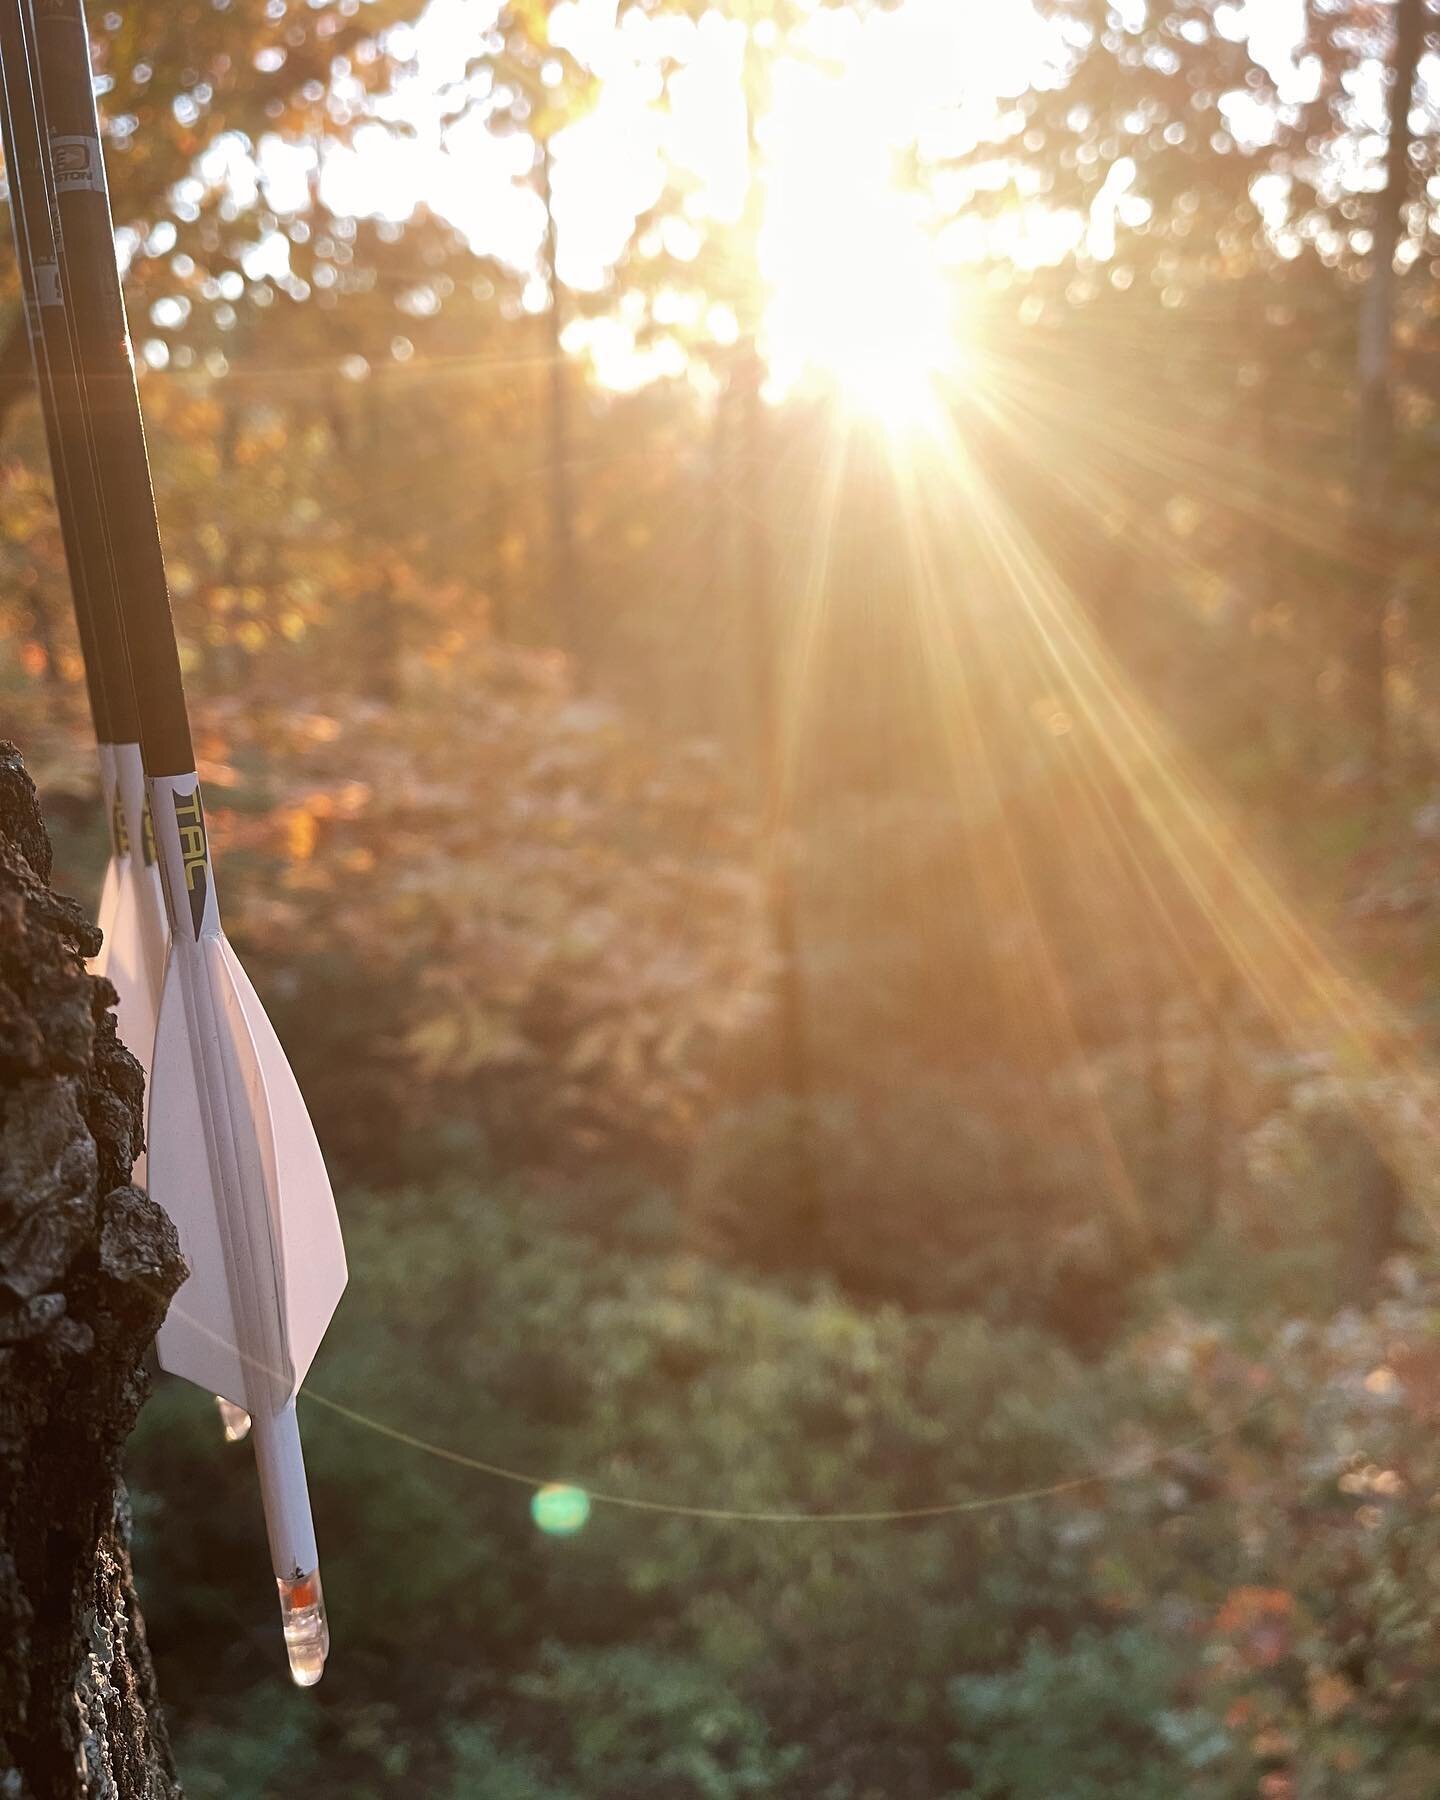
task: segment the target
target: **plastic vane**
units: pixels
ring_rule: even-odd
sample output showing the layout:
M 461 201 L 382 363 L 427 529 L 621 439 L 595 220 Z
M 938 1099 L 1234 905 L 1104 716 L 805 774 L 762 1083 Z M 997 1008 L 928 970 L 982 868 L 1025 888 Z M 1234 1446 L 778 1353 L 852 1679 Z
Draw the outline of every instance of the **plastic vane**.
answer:
M 243 1436 L 248 1413 L 291 1673 L 303 1687 L 319 1680 L 330 1647 L 294 1399 L 345 1286 L 346 1270 L 336 1211 L 321 1153 L 295 1079 L 255 992 L 224 936 L 186 708 L 124 310 L 92 83 L 88 35 L 80 0 L 0 0 L 0 83 L 12 205 L 34 353 L 112 823 L 112 859 L 102 911 L 110 939 L 104 967 L 122 995 L 121 1035 L 151 1063 L 147 1186 L 175 1223 L 190 1270 L 157 1340 L 161 1366 L 220 1395 L 227 1436 Z

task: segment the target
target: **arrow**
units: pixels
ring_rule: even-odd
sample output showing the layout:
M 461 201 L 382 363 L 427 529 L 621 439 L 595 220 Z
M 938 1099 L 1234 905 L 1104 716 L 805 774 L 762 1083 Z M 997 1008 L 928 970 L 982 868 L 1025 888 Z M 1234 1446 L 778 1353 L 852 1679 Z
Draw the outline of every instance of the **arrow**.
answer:
M 70 323 L 66 316 L 56 252 L 55 222 L 48 204 L 26 213 L 19 198 L 12 195 L 12 216 L 27 332 L 36 374 L 95 735 L 110 848 L 97 916 L 103 946 L 89 966 L 117 989 L 117 1035 L 142 1065 L 148 1114 L 154 1039 L 169 944 L 169 929 L 148 801 L 130 671 L 119 614 L 114 563 L 105 529 L 93 452 L 86 427 Z M 0 109 L 7 166 L 27 170 L 26 185 L 32 197 L 46 193 L 37 117 L 29 105 L 18 105 L 12 115 L 8 102 Z M 227 1441 L 240 1441 L 250 1429 L 244 1410 L 217 1399 Z M 23 55 L 13 15 L 1 27 L 16 67 Z M 133 1180 L 144 1186 L 148 1177 L 144 1150 L 134 1159 Z
M 98 631 L 112 593 L 117 640 L 128 670 L 170 937 L 155 1027 L 150 1110 L 149 1189 L 173 1219 L 191 1272 L 172 1305 L 157 1344 L 161 1365 L 248 1411 L 292 1677 L 306 1687 L 320 1679 L 329 1645 L 294 1399 L 345 1285 L 346 1271 L 338 1221 L 322 1157 L 297 1084 L 261 1005 L 223 932 L 184 695 L 117 263 L 82 5 L 71 0 L 0 0 L 0 63 L 12 140 L 44 147 L 38 158 L 16 157 L 11 186 L 31 264 L 49 218 L 81 431 L 60 448 L 80 452 L 90 480 L 67 453 L 62 504 L 77 509 L 76 545 L 103 542 L 112 580 L 92 585 L 92 558 L 82 559 L 86 600 Z M 37 334 L 52 400 L 65 398 L 65 344 L 43 326 Z
M 146 807 L 137 717 L 116 602 L 115 573 L 96 498 L 96 476 L 85 430 L 57 263 L 53 220 L 48 206 L 36 204 L 29 209 L 12 199 L 12 218 L 22 282 L 26 326 L 35 366 L 99 758 L 102 798 L 111 845 L 98 916 L 104 945 L 91 967 L 115 984 L 120 1036 L 148 1073 L 168 939 L 164 905 Z M 4 149 L 9 169 L 27 169 L 26 187 L 32 196 L 43 193 L 40 140 L 32 110 L 3 110 Z M 135 1180 L 144 1182 L 144 1154 L 136 1163 Z M 13 19 L 3 27 L 13 41 Z

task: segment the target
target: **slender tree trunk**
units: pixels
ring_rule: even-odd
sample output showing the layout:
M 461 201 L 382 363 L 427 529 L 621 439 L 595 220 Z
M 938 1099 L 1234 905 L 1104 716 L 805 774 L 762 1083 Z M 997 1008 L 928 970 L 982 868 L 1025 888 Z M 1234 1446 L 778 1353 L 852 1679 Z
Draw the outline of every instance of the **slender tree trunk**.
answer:
M 733 736 L 736 720 L 732 698 L 740 682 L 739 664 L 733 661 L 737 636 L 725 630 L 718 622 L 734 618 L 737 587 L 733 562 L 736 415 L 733 388 L 726 382 L 716 394 L 703 478 L 703 532 L 698 592 L 701 610 L 697 623 L 722 633 L 727 656 L 726 679 L 715 682 L 713 664 L 715 637 L 707 636 L 704 666 L 694 662 L 688 671 L 681 707 L 692 708 L 699 702 L 707 708 L 705 729 L 721 741 Z
M 33 391 L 33 368 L 22 308 L 17 308 L 11 315 L 0 341 L 0 433 L 4 429 L 11 413 L 24 397 Z M 53 632 L 41 586 L 37 583 L 30 591 L 31 631 L 45 658 L 44 679 L 51 690 L 58 690 L 62 684 Z
M 512 581 L 503 548 L 507 519 L 508 493 L 498 476 L 491 479 L 486 510 L 487 526 L 485 537 L 489 552 L 489 586 L 490 604 L 489 622 L 495 639 L 501 643 L 513 641 L 514 633 Z
M 770 935 L 779 965 L 778 1057 L 781 1086 L 798 1101 L 808 1100 L 811 1089 L 792 839 L 792 821 L 782 725 L 781 642 L 775 613 L 767 467 L 767 434 L 760 358 L 752 351 L 742 368 L 745 444 L 743 455 L 746 539 L 743 558 L 747 638 L 762 795 L 763 842 L 769 859 L 766 896 Z
M 27 332 L 25 328 L 23 312 L 18 306 L 10 317 L 0 340 L 0 432 L 4 429 L 12 410 L 33 388 L 34 379 Z
M 1262 284 L 1258 315 L 1254 322 L 1254 346 L 1256 377 L 1252 395 L 1251 424 L 1258 491 L 1262 498 L 1252 525 L 1252 552 L 1254 560 L 1253 612 L 1268 615 L 1277 597 L 1275 559 L 1276 521 L 1282 509 L 1283 495 L 1278 466 L 1279 454 L 1276 431 L 1275 357 L 1272 344 L 1272 330 L 1267 318 Z
M 375 380 L 368 382 L 362 403 L 363 459 L 370 579 L 358 608 L 360 664 L 357 674 L 361 693 L 389 707 L 399 703 L 404 691 L 403 662 L 407 631 L 392 567 L 402 526 L 392 502 L 385 461 L 387 450 L 392 449 L 392 423 L 385 414 L 386 397 Z
M 43 680 L 52 694 L 59 694 L 64 687 L 54 635 L 42 583 L 36 579 L 31 586 L 29 592 L 30 630 L 42 653 L 44 661 Z
M 1163 942 L 1146 919 L 1147 943 L 1140 974 L 1143 990 L 1141 1023 L 1146 1106 L 1145 1203 L 1152 1225 L 1164 1218 L 1171 1167 L 1171 1113 L 1169 1072 L 1166 1051 L 1165 1019 L 1167 966 Z M 1139 903 L 1144 908 L 1148 897 L 1141 894 Z
M 570 463 L 572 436 L 568 371 L 561 340 L 565 324 L 562 291 L 557 268 L 557 231 L 552 198 L 550 145 L 545 140 L 539 145 L 538 183 L 545 210 L 544 260 L 550 300 L 546 313 L 549 406 L 547 457 L 549 477 L 550 587 L 549 602 L 553 625 L 560 630 L 583 675 L 588 668 L 595 649 L 592 626 L 585 603 L 574 531 L 574 502 Z
M 50 851 L 30 781 L 13 746 L 0 745 L 0 1793 L 15 1800 L 170 1800 L 179 1794 L 130 1571 L 121 1452 L 147 1388 L 140 1361 L 184 1272 L 173 1227 L 128 1177 L 141 1141 L 142 1072 L 114 1037 L 113 988 L 83 970 L 100 939 L 78 906 L 49 889 Z
M 1360 301 L 1357 355 L 1358 414 L 1354 548 L 1356 676 L 1359 683 L 1360 713 L 1377 796 L 1384 794 L 1389 772 L 1386 630 L 1400 556 L 1395 514 L 1393 353 L 1396 288 L 1395 260 L 1411 186 L 1411 110 L 1419 61 L 1423 50 L 1427 15 L 1425 0 L 1395 0 L 1396 35 L 1389 96 L 1389 123 L 1384 185 L 1375 202 L 1371 271 Z
M 1212 1234 L 1220 1222 L 1230 1164 L 1230 1149 L 1234 1131 L 1231 1098 L 1231 1065 L 1232 1061 L 1231 1018 L 1238 992 L 1234 971 L 1228 960 L 1221 967 L 1206 998 L 1209 1028 L 1209 1059 L 1204 1091 L 1199 1162 L 1199 1190 L 1196 1203 L 1198 1232 L 1202 1235 Z

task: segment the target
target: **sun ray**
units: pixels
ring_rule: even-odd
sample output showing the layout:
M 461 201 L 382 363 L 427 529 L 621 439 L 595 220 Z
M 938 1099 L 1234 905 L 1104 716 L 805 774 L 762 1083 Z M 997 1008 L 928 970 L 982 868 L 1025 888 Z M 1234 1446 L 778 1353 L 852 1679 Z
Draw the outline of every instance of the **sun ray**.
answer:
M 1382 1142 L 1410 1168 L 1418 1161 L 1416 1132 L 1436 1087 L 1436 1071 L 1413 1049 L 1412 1034 L 1397 1011 L 1347 966 L 1337 950 L 1310 926 L 1249 849 L 1219 798 L 1165 733 L 1094 632 L 1078 603 L 987 478 L 952 446 L 948 478 L 969 485 L 970 505 L 989 560 L 1033 631 L 1033 640 L 1085 724 L 1096 750 L 1119 779 L 1154 845 L 1285 1044 L 1300 1050 L 1328 1049 L 1340 1068 L 1371 1088 L 1368 1115 Z M 1420 1187 L 1433 1220 L 1436 1200 L 1434 1174 L 1425 1174 Z M 1420 1130 L 1417 1141 L 1429 1145 L 1434 1130 Z

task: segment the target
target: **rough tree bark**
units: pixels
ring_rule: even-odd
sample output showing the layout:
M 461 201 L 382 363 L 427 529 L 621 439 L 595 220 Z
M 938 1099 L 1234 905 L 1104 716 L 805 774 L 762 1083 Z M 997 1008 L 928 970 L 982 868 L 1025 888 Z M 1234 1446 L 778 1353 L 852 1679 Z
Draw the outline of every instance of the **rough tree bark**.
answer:
M 179 1794 L 131 1574 L 120 1454 L 147 1388 L 140 1361 L 184 1272 L 169 1219 L 129 1180 L 141 1144 L 142 1071 L 115 1037 L 112 987 L 83 968 L 100 939 L 77 904 L 50 891 L 51 852 L 32 785 L 13 746 L 0 744 L 0 1798 L 15 1800 L 168 1800 Z

